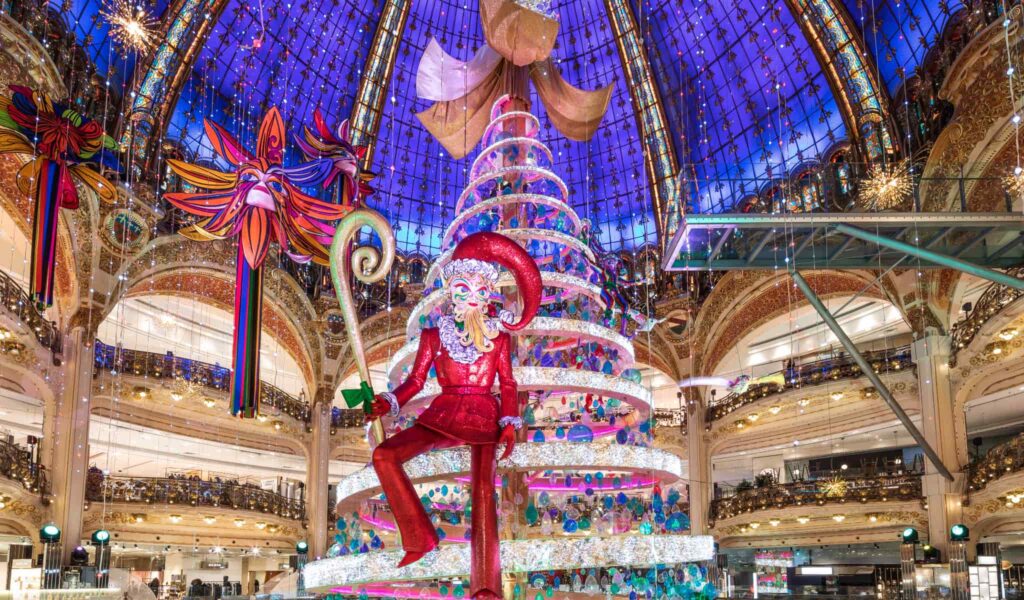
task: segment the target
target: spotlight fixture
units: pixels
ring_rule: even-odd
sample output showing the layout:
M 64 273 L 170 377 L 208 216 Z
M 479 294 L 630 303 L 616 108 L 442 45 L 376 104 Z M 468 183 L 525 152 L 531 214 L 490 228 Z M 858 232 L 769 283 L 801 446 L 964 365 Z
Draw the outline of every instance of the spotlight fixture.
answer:
M 807 524 L 810 520 L 810 518 L 806 516 L 801 516 L 796 518 L 796 521 L 800 524 Z
M 834 401 L 838 401 L 842 400 L 844 396 L 843 392 L 837 391 L 830 393 L 830 398 Z
M 202 401 L 205 406 L 209 408 L 213 408 L 216 404 L 216 400 L 214 398 L 208 397 L 204 397 Z
M 233 522 L 236 527 L 241 527 L 245 525 L 246 521 L 245 519 L 241 518 L 235 518 Z
M 752 423 L 757 421 L 760 417 L 759 413 L 752 413 L 747 416 L 748 420 Z
M 259 521 L 255 523 L 255 527 L 260 530 L 263 530 L 267 528 L 267 523 L 262 521 Z
M 907 527 L 902 531 L 901 535 L 903 543 L 917 543 L 919 540 L 919 535 L 917 530 L 911 527 Z
M 774 527 L 778 527 L 781 522 L 779 519 L 775 518 L 770 518 L 769 521 L 770 526 Z
M 181 522 L 183 518 L 181 515 L 177 514 L 172 514 L 167 518 L 173 523 L 179 523 Z
M 782 408 L 781 406 L 777 405 L 772 405 L 768 410 L 772 415 L 776 415 L 780 413 Z
M 208 525 L 213 525 L 216 521 L 216 517 L 212 516 L 204 516 L 203 519 L 204 523 Z
M 950 529 L 950 541 L 967 541 L 969 538 L 969 530 L 964 524 L 954 524 Z
M 838 523 L 842 523 L 846 518 L 846 516 L 842 514 L 836 514 L 832 516 L 833 520 Z
M 52 523 L 43 526 L 40 530 L 40 537 L 43 542 L 56 542 L 60 540 L 61 534 L 61 529 L 56 525 Z
M 109 542 L 111 537 L 109 531 L 101 529 L 92 533 L 91 539 L 94 545 L 99 546 L 106 546 Z
M 1001 340 L 1006 341 L 1010 341 L 1018 336 L 1018 330 L 1014 328 L 1008 328 L 999 332 L 998 336 Z

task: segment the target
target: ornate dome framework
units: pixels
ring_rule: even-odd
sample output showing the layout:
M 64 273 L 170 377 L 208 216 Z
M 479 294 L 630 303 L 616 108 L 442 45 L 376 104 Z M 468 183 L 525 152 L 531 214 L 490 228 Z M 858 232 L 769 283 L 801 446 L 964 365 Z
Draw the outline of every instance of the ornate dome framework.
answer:
M 683 201 L 712 210 L 829 156 L 830 150 L 848 140 L 857 156 L 901 150 L 892 135 L 890 105 L 959 6 L 930 0 L 895 3 L 891 0 L 779 0 L 768 5 L 740 0 L 719 3 L 607 0 L 567 0 L 554 6 L 563 27 L 554 54 L 570 80 L 589 90 L 614 82 L 610 111 L 595 137 L 588 144 L 565 141 L 541 113 L 542 134 L 555 150 L 555 167 L 566 176 L 574 209 L 594 219 L 604 248 L 628 250 L 664 241 L 662 215 L 678 213 L 676 188 L 682 184 Z M 102 74 L 114 85 L 134 80 L 133 114 L 154 139 L 177 141 L 187 153 L 210 156 L 200 129 L 203 117 L 214 116 L 244 138 L 253 135 L 260 108 L 278 103 L 292 131 L 319 105 L 335 118 L 351 117 L 361 141 L 374 140 L 371 167 L 387 174 L 374 203 L 388 212 L 403 252 L 437 255 L 445 223 L 451 219 L 457 191 L 465 185 L 469 161 L 452 159 L 415 120 L 414 113 L 427 105 L 415 95 L 415 66 L 432 36 L 456 57 L 466 58 L 483 43 L 476 4 L 449 0 L 306 1 L 283 5 L 221 0 L 158 1 L 146 8 L 161 19 L 163 45 L 145 59 L 120 58 L 108 40 L 99 0 L 75 0 L 65 17 Z

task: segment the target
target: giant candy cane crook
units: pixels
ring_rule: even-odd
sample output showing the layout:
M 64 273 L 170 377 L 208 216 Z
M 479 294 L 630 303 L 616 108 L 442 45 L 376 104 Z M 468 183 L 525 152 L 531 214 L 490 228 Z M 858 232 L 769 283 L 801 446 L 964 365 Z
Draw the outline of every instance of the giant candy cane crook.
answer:
M 395 255 L 395 241 L 393 232 L 387 220 L 377 211 L 364 206 L 352 211 L 341 219 L 334 235 L 330 250 L 330 267 L 332 279 L 344 321 L 347 335 L 361 379 L 360 388 L 356 390 L 342 390 L 347 405 L 351 408 L 361 405 L 368 414 L 374 397 L 350 281 L 350 275 L 362 282 L 370 284 L 383 280 L 389 274 Z M 349 248 L 356 240 L 357 233 L 364 227 L 368 227 L 382 240 L 381 250 L 371 246 L 354 247 L 349 257 Z M 377 444 L 381 443 L 385 438 L 382 422 L 378 419 L 371 424 L 371 434 Z

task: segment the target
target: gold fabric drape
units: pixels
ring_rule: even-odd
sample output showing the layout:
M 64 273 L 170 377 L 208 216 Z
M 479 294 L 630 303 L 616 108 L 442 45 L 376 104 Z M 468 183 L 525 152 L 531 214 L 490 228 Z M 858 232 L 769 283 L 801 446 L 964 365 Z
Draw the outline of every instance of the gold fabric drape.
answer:
M 566 137 L 575 141 L 588 141 L 596 131 L 607 109 L 610 99 L 613 83 L 594 91 L 581 90 L 566 82 L 551 59 L 531 65 L 531 78 L 553 124 Z
M 482 27 L 488 45 L 516 66 L 525 66 L 535 62 L 548 59 L 553 48 L 559 28 L 559 22 L 543 14 L 522 6 L 511 0 L 480 0 L 479 4 Z
M 490 120 L 490 108 L 504 92 L 505 71 L 508 64 L 503 60 L 495 70 L 465 97 L 445 102 L 436 102 L 427 109 L 418 113 L 417 117 L 424 126 L 456 160 L 466 156 L 479 141 Z

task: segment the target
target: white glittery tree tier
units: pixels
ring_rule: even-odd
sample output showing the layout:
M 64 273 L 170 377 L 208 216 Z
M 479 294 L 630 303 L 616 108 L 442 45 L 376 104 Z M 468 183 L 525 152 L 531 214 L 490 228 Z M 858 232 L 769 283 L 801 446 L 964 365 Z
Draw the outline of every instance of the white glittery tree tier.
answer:
M 596 261 L 596 257 L 591 249 L 578 239 L 558 231 L 535 228 L 511 228 L 502 230 L 502 234 L 515 240 L 525 242 L 536 240 L 557 243 L 567 246 L 582 254 L 592 261 Z M 454 249 L 450 248 L 440 254 L 431 265 L 424 280 L 429 284 L 438 281 L 442 269 L 450 260 Z M 545 271 L 541 275 L 556 275 L 561 273 Z M 595 300 L 600 301 L 598 296 Z
M 709 536 L 667 535 L 648 536 L 621 535 L 539 540 L 507 540 L 501 542 L 501 561 L 504 573 L 607 567 L 638 567 L 712 560 L 715 555 L 713 538 Z M 392 582 L 444 579 L 468 576 L 470 568 L 470 548 L 466 545 L 444 545 L 411 565 L 399 569 L 394 566 L 405 555 L 403 551 L 386 551 L 345 556 L 316 561 L 306 566 L 304 572 L 306 591 L 328 594 L 338 587 L 387 581 Z
M 654 448 L 613 444 L 593 444 L 566 442 L 518 443 L 509 459 L 498 462 L 501 471 L 539 471 L 569 469 L 577 469 L 637 472 L 642 471 L 669 483 L 679 480 L 682 476 L 682 463 L 679 457 L 669 452 Z M 470 453 L 466 447 L 432 452 L 418 456 L 405 464 L 405 471 L 414 482 L 432 481 L 440 479 L 452 479 L 470 472 Z M 336 497 L 339 505 L 350 505 L 381 491 L 379 480 L 372 467 L 365 467 L 341 479 L 336 489 Z M 606 486 L 594 485 L 602 493 L 618 492 L 610 481 Z
M 513 372 L 520 391 L 576 392 L 582 394 L 592 394 L 621 400 L 635 409 L 639 418 L 646 418 L 652 410 L 652 394 L 647 387 L 624 378 L 595 372 L 576 369 L 551 367 L 514 367 Z M 435 377 L 427 380 L 422 390 L 403 407 L 403 412 L 412 412 L 422 407 L 441 392 Z

